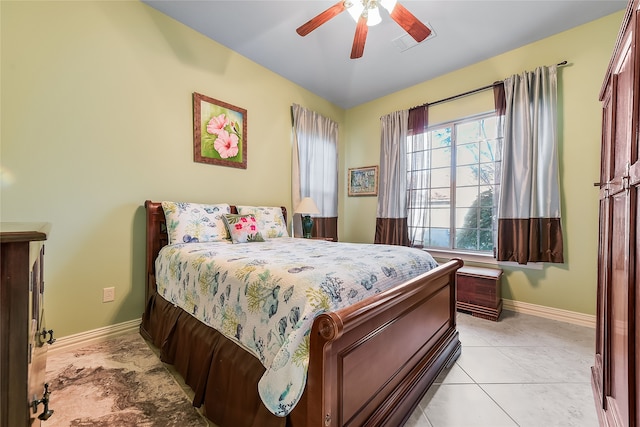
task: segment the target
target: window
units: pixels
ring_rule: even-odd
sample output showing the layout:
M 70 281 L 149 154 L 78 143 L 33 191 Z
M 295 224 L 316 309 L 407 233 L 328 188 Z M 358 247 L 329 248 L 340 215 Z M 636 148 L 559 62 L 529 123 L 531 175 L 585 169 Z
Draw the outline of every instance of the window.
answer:
M 467 252 L 493 253 L 495 245 L 497 201 L 499 194 L 499 179 L 502 141 L 498 117 L 492 113 L 430 127 L 425 133 L 407 137 L 407 155 L 408 227 L 412 246 Z

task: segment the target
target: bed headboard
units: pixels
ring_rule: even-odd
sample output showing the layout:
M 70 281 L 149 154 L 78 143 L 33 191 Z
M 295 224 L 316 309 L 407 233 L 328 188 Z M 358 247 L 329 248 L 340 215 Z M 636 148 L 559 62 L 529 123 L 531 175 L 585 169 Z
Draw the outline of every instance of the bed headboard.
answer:
M 155 261 L 161 248 L 168 244 L 168 237 L 165 217 L 161 202 L 154 202 L 147 199 L 144 204 L 146 211 L 146 276 L 145 303 L 148 303 L 151 296 L 155 294 L 156 290 L 155 273 Z M 287 211 L 285 206 L 281 207 L 286 225 L 287 219 Z M 236 206 L 231 205 L 231 213 L 237 213 Z

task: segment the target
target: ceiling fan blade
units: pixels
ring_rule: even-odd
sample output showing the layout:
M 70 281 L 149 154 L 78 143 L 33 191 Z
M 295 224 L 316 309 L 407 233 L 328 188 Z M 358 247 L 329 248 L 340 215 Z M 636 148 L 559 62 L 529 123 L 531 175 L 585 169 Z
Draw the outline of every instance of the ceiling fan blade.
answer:
M 360 17 L 357 24 L 350 58 L 355 59 L 362 57 L 364 50 L 365 43 L 368 31 L 367 20 L 367 16 L 363 14 Z
M 399 3 L 397 3 L 390 14 L 391 18 L 397 23 L 418 42 L 420 42 L 427 38 L 431 32 L 429 28 L 419 20 L 409 11 Z
M 337 3 L 316 16 L 295 30 L 301 36 L 305 36 L 340 13 L 346 9 L 344 2 L 342 0 Z

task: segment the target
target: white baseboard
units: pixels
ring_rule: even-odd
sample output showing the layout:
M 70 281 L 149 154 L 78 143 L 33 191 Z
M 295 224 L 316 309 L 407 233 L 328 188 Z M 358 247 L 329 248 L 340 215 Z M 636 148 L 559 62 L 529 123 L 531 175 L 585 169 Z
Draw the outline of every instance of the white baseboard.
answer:
M 116 336 L 138 331 L 141 322 L 140 318 L 133 320 L 76 334 L 63 337 L 57 338 L 54 344 L 49 347 L 48 354 L 53 355 L 60 352 L 67 351 L 102 341 Z
M 565 322 L 587 327 L 596 328 L 596 316 L 560 309 L 522 302 L 507 299 L 503 299 L 503 308 L 507 310 L 536 316 Z

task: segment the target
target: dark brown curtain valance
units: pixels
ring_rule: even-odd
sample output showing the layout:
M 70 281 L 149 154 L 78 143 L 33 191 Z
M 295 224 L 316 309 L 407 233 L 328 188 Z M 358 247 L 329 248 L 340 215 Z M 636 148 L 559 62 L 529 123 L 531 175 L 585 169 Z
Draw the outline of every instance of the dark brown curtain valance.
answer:
M 496 82 L 493 87 L 494 97 L 494 102 L 495 106 L 496 114 L 500 116 L 504 116 L 506 111 L 506 100 L 504 84 L 503 82 Z
M 428 126 L 428 105 L 424 105 L 416 107 L 409 109 L 408 122 L 408 135 L 414 135 L 424 133 L 424 132 Z

